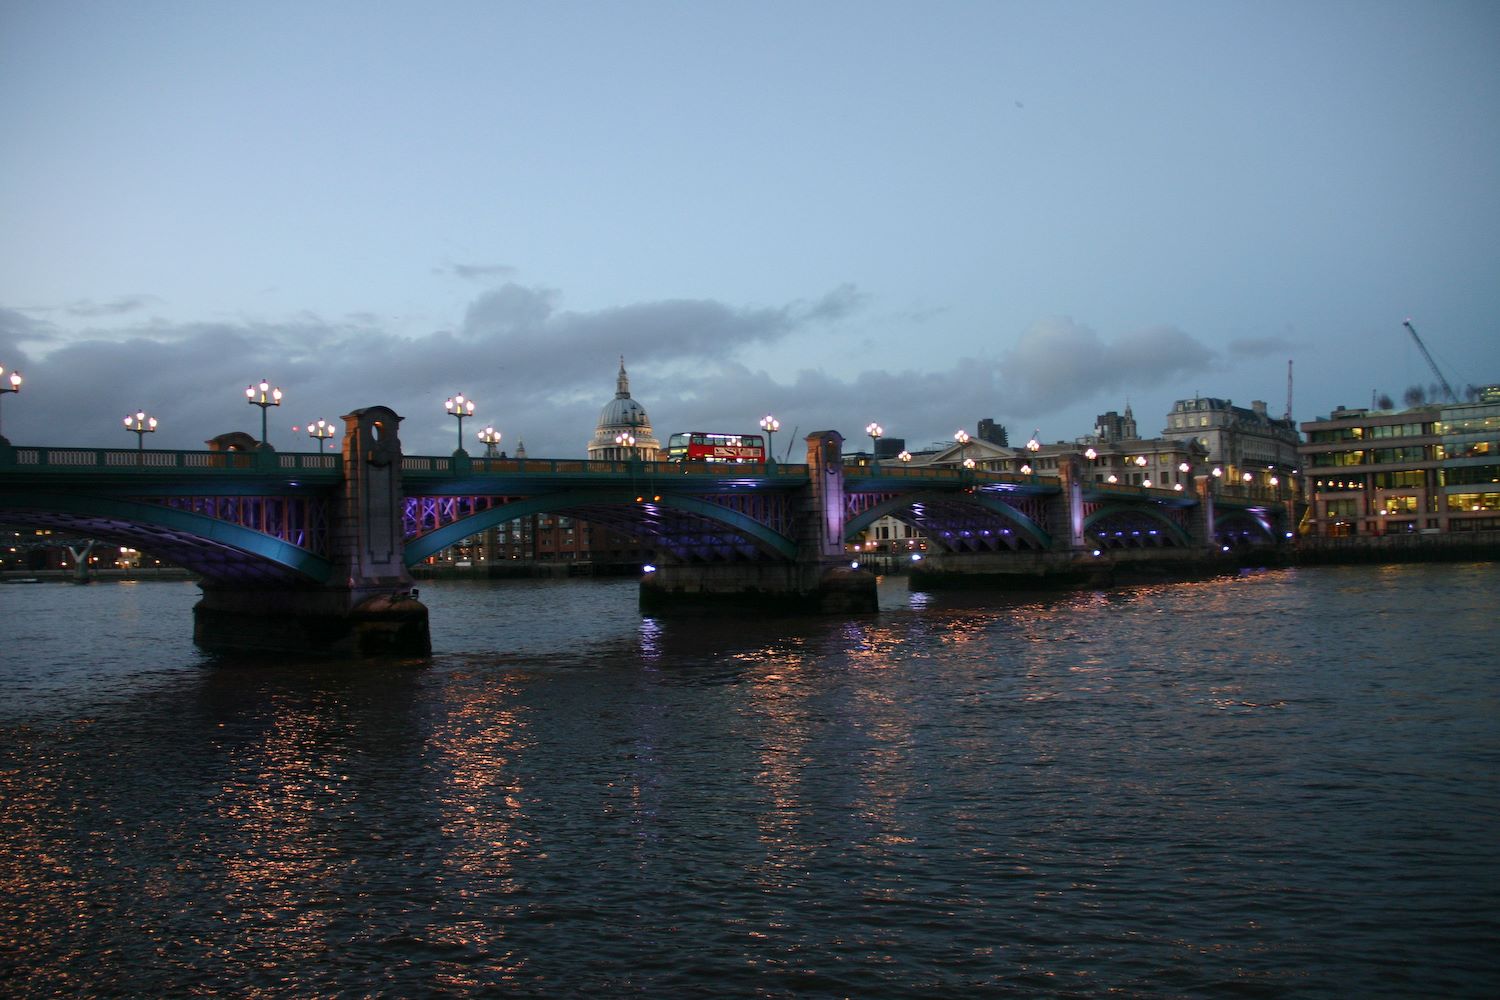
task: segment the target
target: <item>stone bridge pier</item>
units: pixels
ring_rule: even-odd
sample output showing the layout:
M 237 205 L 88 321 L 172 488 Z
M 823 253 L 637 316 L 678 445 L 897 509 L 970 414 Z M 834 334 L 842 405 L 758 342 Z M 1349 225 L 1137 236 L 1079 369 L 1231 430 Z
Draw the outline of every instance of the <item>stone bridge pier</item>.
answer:
M 842 435 L 829 429 L 806 436 L 809 485 L 798 499 L 797 555 L 793 561 L 765 559 L 751 562 L 694 564 L 665 563 L 642 579 L 639 602 L 643 611 L 657 613 L 686 610 L 757 609 L 785 613 L 861 613 L 878 611 L 875 574 L 852 568 L 844 548 L 845 507 Z
M 377 405 L 344 415 L 343 474 L 332 516 L 332 572 L 327 580 L 257 586 L 208 581 L 202 583 L 203 597 L 194 609 L 194 641 L 207 648 L 229 650 L 262 649 L 303 650 L 351 656 L 427 656 L 431 650 L 427 608 L 417 600 L 413 580 L 404 564 L 402 458 L 398 429 L 402 418 L 388 408 Z

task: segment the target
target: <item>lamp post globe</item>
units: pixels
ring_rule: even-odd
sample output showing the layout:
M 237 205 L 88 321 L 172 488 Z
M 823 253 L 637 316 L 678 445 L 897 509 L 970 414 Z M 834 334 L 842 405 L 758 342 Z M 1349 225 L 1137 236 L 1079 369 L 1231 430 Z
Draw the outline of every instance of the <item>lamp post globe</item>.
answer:
M 955 432 L 954 437 L 955 441 L 960 445 L 960 453 L 963 459 L 963 464 L 965 468 L 974 468 L 966 454 L 966 445 L 971 439 L 970 435 L 963 429 L 960 429 Z
M 486 446 L 485 458 L 495 458 L 499 457 L 497 446 L 503 435 L 491 425 L 487 426 L 476 434 L 477 439 Z
M 261 439 L 260 444 L 263 448 L 268 446 L 267 415 L 269 407 L 281 405 L 283 394 L 279 387 L 272 387 L 264 377 L 259 383 L 248 386 L 245 391 L 248 405 L 258 406 L 261 410 L 262 418 Z
M 335 434 L 335 429 L 334 425 L 321 418 L 313 422 L 309 422 L 307 429 L 309 436 L 317 440 L 319 447 L 319 453 L 323 454 L 325 442 Z
M 138 464 L 143 464 L 143 442 L 145 434 L 157 431 L 158 422 L 157 418 L 147 415 L 143 410 L 139 410 L 135 413 L 128 415 L 122 420 L 126 430 L 136 434 L 138 439 Z
M 875 454 L 878 449 L 878 441 L 883 435 L 883 427 L 876 422 L 872 422 L 866 425 L 865 433 L 872 438 L 872 465 L 875 459 Z
M 0 364 L 0 397 L 8 393 L 19 393 L 24 378 L 19 372 L 11 371 L 8 375 L 4 366 Z
M 448 398 L 445 402 L 445 410 L 458 420 L 458 447 L 455 454 L 464 453 L 462 433 L 462 422 L 465 417 L 472 416 L 475 410 L 475 403 L 460 393 Z
M 767 435 L 767 448 L 766 457 L 768 461 L 774 461 L 774 433 L 780 429 L 780 421 L 771 414 L 767 414 L 759 420 L 759 425 Z
M 631 461 L 635 458 L 635 454 L 634 450 L 637 440 L 634 435 L 627 432 L 621 432 L 615 436 L 614 440 L 618 448 L 624 453 L 624 457 L 626 461 Z

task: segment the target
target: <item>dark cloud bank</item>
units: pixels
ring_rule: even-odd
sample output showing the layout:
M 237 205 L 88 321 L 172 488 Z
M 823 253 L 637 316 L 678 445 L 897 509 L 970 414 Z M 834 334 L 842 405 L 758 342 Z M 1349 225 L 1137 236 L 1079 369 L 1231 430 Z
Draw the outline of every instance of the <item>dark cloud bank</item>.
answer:
M 1066 317 L 1038 322 L 994 357 L 961 357 L 942 370 L 867 370 L 846 379 L 813 369 L 776 381 L 758 361 L 770 347 L 794 347 L 817 337 L 860 338 L 866 297 L 850 285 L 820 296 L 769 307 L 738 307 L 711 300 L 662 300 L 586 312 L 567 310 L 558 291 L 506 283 L 476 296 L 458 327 L 415 337 L 393 335 L 363 316 L 333 321 L 310 315 L 263 323 L 143 324 L 104 332 L 65 327 L 18 310 L 0 309 L 0 364 L 26 372 L 25 398 L 5 398 L 2 429 L 13 442 L 125 446 L 121 415 L 143 407 L 162 421 L 157 446 L 191 448 L 226 430 L 259 431 L 259 411 L 244 404 L 243 386 L 264 376 L 285 390 L 285 404 L 272 414 L 272 443 L 282 450 L 308 449 L 311 442 L 290 428 L 373 404 L 389 405 L 403 415 L 402 442 L 413 453 L 448 453 L 457 445 L 456 426 L 443 410 L 444 398 L 461 391 L 479 403 L 474 420 L 465 422 L 465 448 L 479 451 L 472 434 L 490 422 L 503 432 L 507 451 L 521 439 L 537 457 L 581 457 L 601 407 L 612 397 L 619 357 L 624 354 L 634 394 L 647 407 L 659 437 L 685 429 L 751 430 L 766 411 L 781 418 L 784 434 L 834 428 L 862 448 L 864 424 L 873 419 L 917 448 L 988 416 L 1013 424 L 1043 423 L 1050 414 L 1096 400 L 1100 409 L 1119 408 L 1123 394 L 1213 370 L 1216 354 L 1185 331 L 1159 326 L 1108 338 Z M 1088 426 L 1058 426 L 1052 437 L 1086 434 Z M 931 356 L 934 344 L 923 342 L 911 356 Z

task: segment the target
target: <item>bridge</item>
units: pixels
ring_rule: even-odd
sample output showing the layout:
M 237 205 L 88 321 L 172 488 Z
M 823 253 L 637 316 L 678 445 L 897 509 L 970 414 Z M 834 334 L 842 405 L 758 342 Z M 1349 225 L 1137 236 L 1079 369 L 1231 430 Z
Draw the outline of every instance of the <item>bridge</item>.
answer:
M 386 407 L 369 407 L 347 415 L 339 453 L 282 453 L 259 447 L 183 451 L 14 446 L 0 438 L 0 523 L 57 530 L 141 549 L 196 573 L 204 593 L 195 613 L 195 639 L 211 647 L 314 647 L 340 651 L 424 654 L 430 650 L 425 608 L 416 600 L 409 567 L 473 534 L 532 513 L 560 515 L 608 527 L 656 552 L 654 572 L 642 575 L 641 605 L 648 610 L 727 601 L 810 611 L 875 611 L 874 576 L 851 565 L 844 547 L 886 515 L 915 526 L 929 542 L 921 574 L 930 585 L 957 578 L 1042 584 L 1103 582 L 1124 566 L 1185 568 L 1212 564 L 1224 549 L 1278 543 L 1291 523 L 1288 505 L 1200 477 L 1191 492 L 1087 482 L 1078 467 L 1066 465 L 1053 477 L 927 466 L 845 465 L 838 431 L 808 435 L 806 463 L 736 465 L 631 461 L 556 460 L 403 455 L 399 440 L 400 417 Z

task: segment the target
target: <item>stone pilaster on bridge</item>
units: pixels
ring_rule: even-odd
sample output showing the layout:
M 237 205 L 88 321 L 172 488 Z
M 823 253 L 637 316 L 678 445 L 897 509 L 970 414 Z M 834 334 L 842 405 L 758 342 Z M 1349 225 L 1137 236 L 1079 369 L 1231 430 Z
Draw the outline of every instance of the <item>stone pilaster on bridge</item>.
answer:
M 1053 522 L 1063 528 L 1053 532 L 1054 548 L 1062 541 L 1069 551 L 1080 551 L 1089 546 L 1084 532 L 1085 512 L 1083 497 L 1083 471 L 1076 456 L 1068 455 L 1059 465 L 1059 476 L 1062 489 L 1058 499 L 1060 519 Z
M 1199 547 L 1212 549 L 1217 547 L 1214 525 L 1216 516 L 1215 507 L 1215 488 L 1217 480 L 1209 475 L 1199 475 L 1194 477 L 1194 490 L 1199 502 L 1193 515 L 1191 535 Z
M 431 649 L 427 610 L 418 600 L 404 561 L 404 494 L 401 478 L 402 455 L 398 431 L 401 417 L 387 407 L 377 406 L 357 410 L 343 417 L 346 425 L 342 456 L 343 480 L 332 517 L 332 575 L 321 585 L 250 588 L 204 583 L 204 598 L 195 609 L 195 640 L 207 647 L 300 649 L 350 655 L 428 655 Z
M 841 433 L 830 430 L 806 436 L 809 484 L 798 499 L 796 560 L 789 562 L 767 558 L 762 561 L 714 564 L 663 564 L 641 581 L 641 608 L 651 613 L 692 608 L 768 609 L 794 613 L 864 613 L 879 610 L 874 574 L 852 567 L 843 547 L 846 512 Z

